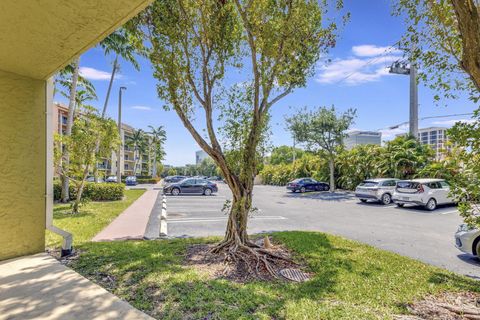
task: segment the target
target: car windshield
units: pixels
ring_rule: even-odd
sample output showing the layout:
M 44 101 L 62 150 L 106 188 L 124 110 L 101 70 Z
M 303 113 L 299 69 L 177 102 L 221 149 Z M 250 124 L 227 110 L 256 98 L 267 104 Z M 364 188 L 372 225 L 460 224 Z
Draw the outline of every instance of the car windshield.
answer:
M 371 181 L 365 180 L 367 181 L 363 181 L 360 185 L 360 186 L 365 187 L 373 187 L 378 186 L 378 182 L 372 181 Z
M 299 183 L 304 179 L 299 178 L 301 179 L 296 179 L 291 182 L 293 183 Z

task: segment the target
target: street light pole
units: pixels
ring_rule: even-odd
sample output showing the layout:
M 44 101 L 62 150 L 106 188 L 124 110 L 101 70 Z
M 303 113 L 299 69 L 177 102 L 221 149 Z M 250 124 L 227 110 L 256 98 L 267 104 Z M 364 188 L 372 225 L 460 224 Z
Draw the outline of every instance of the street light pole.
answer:
M 119 92 L 118 113 L 118 128 L 119 134 L 121 141 L 120 145 L 117 151 L 117 183 L 121 183 L 121 166 L 122 162 L 121 160 L 122 152 L 121 152 L 124 147 L 124 140 L 122 136 L 122 131 L 121 127 L 122 121 L 122 91 L 127 89 L 127 88 L 123 86 L 119 88 Z
M 409 128 L 409 132 L 416 140 L 418 137 L 418 94 L 417 73 L 416 62 L 411 59 L 410 66 L 410 105 Z

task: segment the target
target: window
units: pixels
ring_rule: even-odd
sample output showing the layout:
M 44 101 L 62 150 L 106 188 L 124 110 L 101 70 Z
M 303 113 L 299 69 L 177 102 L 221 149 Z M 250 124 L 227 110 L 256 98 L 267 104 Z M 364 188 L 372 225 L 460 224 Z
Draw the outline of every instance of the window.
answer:
M 188 180 L 184 180 L 182 183 L 182 185 L 190 186 L 195 184 L 195 179 L 186 179 Z
M 440 181 L 441 188 L 450 188 L 450 185 L 445 181 Z
M 396 186 L 396 181 L 394 180 L 387 180 L 389 181 L 384 181 L 382 185 L 382 186 L 386 186 L 391 187 Z
M 438 182 L 430 182 L 432 183 L 427 183 L 426 186 L 432 189 L 441 189 L 442 187 L 440 183 Z
M 129 168 L 128 164 L 125 164 L 124 166 L 124 170 L 129 170 Z
M 367 187 L 375 187 L 379 184 L 377 183 L 379 182 L 371 181 L 365 180 L 367 181 L 363 181 L 360 185 L 360 186 Z

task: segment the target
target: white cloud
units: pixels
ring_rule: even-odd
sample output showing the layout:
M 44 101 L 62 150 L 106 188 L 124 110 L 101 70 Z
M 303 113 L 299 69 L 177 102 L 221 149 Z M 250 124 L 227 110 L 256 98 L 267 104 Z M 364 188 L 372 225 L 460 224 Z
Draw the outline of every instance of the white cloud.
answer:
M 397 54 L 401 52 L 400 50 L 393 47 L 386 46 L 382 47 L 383 46 L 367 45 L 360 45 L 356 46 L 353 46 L 352 49 L 353 54 L 360 57 L 373 57 L 388 53 L 389 54 Z
M 390 55 L 373 58 L 374 59 L 363 59 L 354 57 L 345 59 L 334 59 L 331 64 L 319 67 L 316 79 L 318 82 L 328 84 L 344 81 L 347 85 L 356 85 L 368 82 L 377 81 L 384 76 L 390 75 L 388 71 L 388 67 L 392 62 L 398 60 L 397 56 Z
M 457 119 L 455 120 L 441 120 L 432 122 L 432 124 L 437 125 L 452 126 L 456 124 L 458 122 L 468 123 L 472 123 L 475 121 L 471 119 Z
M 131 109 L 139 110 L 148 111 L 152 110 L 152 108 L 148 106 L 136 105 L 137 106 L 132 106 Z
M 111 74 L 112 73 L 88 67 L 80 67 L 80 75 L 90 80 L 110 80 Z M 114 77 L 117 79 L 122 78 L 122 75 L 118 74 Z

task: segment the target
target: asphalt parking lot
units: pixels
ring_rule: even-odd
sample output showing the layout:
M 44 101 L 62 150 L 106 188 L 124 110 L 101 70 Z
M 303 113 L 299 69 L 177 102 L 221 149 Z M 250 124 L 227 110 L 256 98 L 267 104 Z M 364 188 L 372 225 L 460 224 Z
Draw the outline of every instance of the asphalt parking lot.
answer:
M 288 193 L 283 187 L 267 186 L 255 186 L 253 199 L 254 205 L 259 210 L 249 219 L 248 233 L 253 233 L 292 230 L 319 231 L 339 235 L 420 260 L 461 274 L 480 279 L 480 263 L 470 255 L 463 254 L 455 248 L 453 236 L 458 226 L 462 221 L 455 206 L 443 206 L 432 212 L 416 207 L 399 208 L 394 205 L 384 206 L 377 203 L 360 203 L 352 194 L 340 192 L 333 194 L 327 192 L 299 193 Z M 218 193 L 212 196 L 188 195 L 173 196 L 167 195 L 168 229 L 170 237 L 190 237 L 220 235 L 224 234 L 227 217 L 221 210 L 226 200 L 231 197 L 227 185 L 220 184 Z

